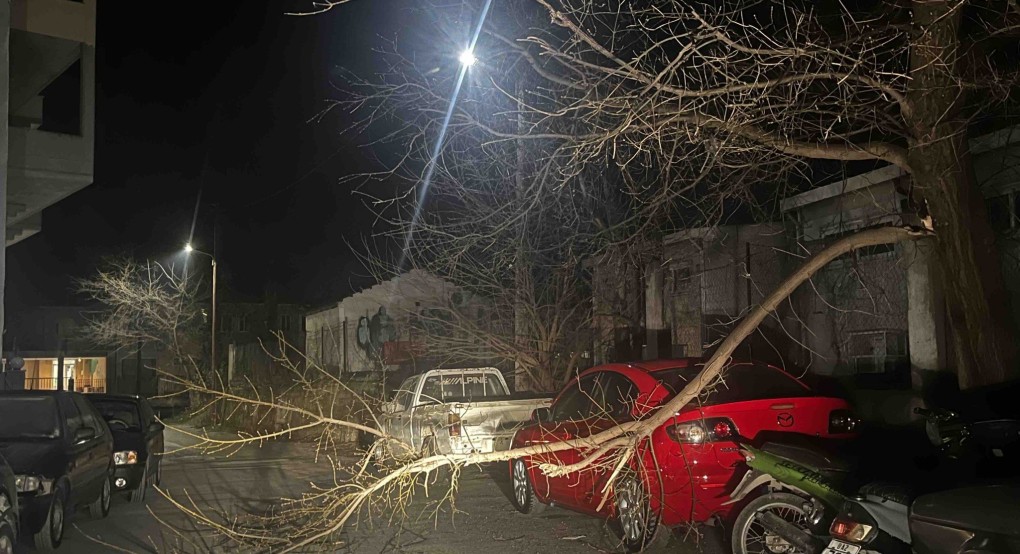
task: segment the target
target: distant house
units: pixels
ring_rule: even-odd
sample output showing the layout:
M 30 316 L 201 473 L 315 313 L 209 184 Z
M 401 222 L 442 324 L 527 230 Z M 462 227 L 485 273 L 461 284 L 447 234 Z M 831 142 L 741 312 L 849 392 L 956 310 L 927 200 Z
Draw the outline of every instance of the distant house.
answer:
M 430 352 L 427 337 L 446 332 L 442 324 L 450 308 L 462 309 L 478 301 L 450 283 L 429 273 L 414 269 L 345 298 L 330 306 L 309 312 L 305 317 L 305 352 L 309 359 L 323 369 L 337 375 L 365 376 L 383 371 L 396 372 L 409 372 L 443 363 L 454 363 L 444 352 Z
M 785 273 L 779 252 L 785 251 L 788 239 L 786 228 L 780 223 L 752 225 L 735 225 L 690 229 L 668 235 L 644 255 L 643 267 L 626 267 L 608 261 L 594 266 L 595 337 L 595 363 L 705 355 L 728 331 L 732 325 L 776 285 Z M 780 320 L 770 320 L 763 325 L 758 335 L 745 345 L 743 355 L 769 360 L 778 360 L 788 355 L 789 345 L 782 335 Z
M 138 394 L 154 396 L 168 392 L 155 371 L 155 367 L 168 368 L 163 351 L 151 344 L 144 344 L 141 353 L 141 372 L 138 371 L 139 352 L 133 349 L 114 350 L 107 346 L 94 344 L 83 337 L 82 332 L 91 311 L 89 307 L 53 306 L 28 309 L 8 314 L 8 325 L 4 346 L 4 363 L 9 369 L 14 358 L 20 358 L 24 363 L 26 389 L 53 390 L 60 388 L 82 392 L 105 392 Z M 63 359 L 63 373 L 59 370 Z
M 249 377 L 264 371 L 279 373 L 279 368 L 274 369 L 275 363 L 271 357 L 287 353 L 295 363 L 300 363 L 300 357 L 294 354 L 304 346 L 304 315 L 308 307 L 303 305 L 279 302 L 272 298 L 268 298 L 261 302 L 223 302 L 218 305 L 217 352 L 218 366 L 227 368 L 228 379 L 232 381 L 245 375 Z

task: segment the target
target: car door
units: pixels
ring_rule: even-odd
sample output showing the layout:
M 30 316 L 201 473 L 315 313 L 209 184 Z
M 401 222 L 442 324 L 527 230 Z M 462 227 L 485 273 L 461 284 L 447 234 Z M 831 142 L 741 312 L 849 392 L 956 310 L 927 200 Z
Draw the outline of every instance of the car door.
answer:
M 81 414 L 83 426 L 93 429 L 94 437 L 84 443 L 84 462 L 87 468 L 86 478 L 88 483 L 88 495 L 86 501 L 92 500 L 100 493 L 103 481 L 109 478 L 109 469 L 112 459 L 111 437 L 105 422 L 99 413 L 82 395 L 76 394 L 73 397 L 76 406 Z
M 586 421 L 593 411 L 591 392 L 594 388 L 597 373 L 592 373 L 574 381 L 564 389 L 551 407 L 550 421 L 542 424 L 540 431 L 540 439 L 532 442 L 550 443 L 574 439 L 588 434 L 585 430 Z M 558 477 L 552 477 L 536 472 L 534 486 L 544 496 L 560 505 L 578 508 L 576 490 L 580 483 L 580 477 L 577 471 Z M 571 448 L 533 456 L 533 463 L 550 463 L 563 466 L 574 464 L 581 460 L 581 453 L 576 449 Z
M 67 465 L 66 475 L 70 483 L 70 492 L 69 505 L 76 505 L 81 503 L 83 499 L 87 499 L 93 492 L 88 490 L 90 468 L 88 459 L 90 455 L 89 441 L 75 441 L 75 435 L 84 425 L 82 416 L 71 394 L 59 394 L 58 399 L 64 430 L 64 439 L 66 447 Z
M 633 419 L 633 412 L 639 389 L 629 378 L 615 371 L 598 372 L 587 393 L 593 403 L 591 412 L 584 425 L 578 427 L 578 437 L 591 436 Z M 609 459 L 610 454 L 577 473 L 580 481 L 574 489 L 578 507 L 583 511 L 595 513 L 604 495 L 603 491 L 614 469 Z
M 142 398 L 139 401 L 139 409 L 141 418 L 140 422 L 145 436 L 146 454 L 146 458 L 148 465 L 148 471 L 151 473 L 155 472 L 158 458 L 164 451 L 164 426 L 156 420 L 154 411 L 149 403 L 146 399 Z

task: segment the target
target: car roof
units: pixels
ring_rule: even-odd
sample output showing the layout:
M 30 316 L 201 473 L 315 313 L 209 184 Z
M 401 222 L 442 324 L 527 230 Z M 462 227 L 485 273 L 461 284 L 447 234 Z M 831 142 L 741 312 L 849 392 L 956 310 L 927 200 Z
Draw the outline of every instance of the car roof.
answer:
M 0 390 L 0 396 L 12 395 L 25 396 L 56 396 L 77 394 L 76 392 L 72 391 L 42 390 Z
M 611 363 L 595 366 L 582 372 L 578 377 L 582 377 L 589 373 L 609 370 L 623 373 L 638 372 L 653 374 L 660 371 L 693 367 L 707 362 L 709 358 L 697 357 L 689 357 L 685 358 L 662 359 L 621 363 Z M 757 364 L 781 372 L 806 387 L 802 381 L 783 369 L 767 363 L 751 360 L 734 359 L 729 362 L 727 366 Z
M 140 395 L 105 393 L 90 393 L 85 396 L 91 399 L 107 400 L 111 400 L 132 401 L 137 402 L 141 400 Z

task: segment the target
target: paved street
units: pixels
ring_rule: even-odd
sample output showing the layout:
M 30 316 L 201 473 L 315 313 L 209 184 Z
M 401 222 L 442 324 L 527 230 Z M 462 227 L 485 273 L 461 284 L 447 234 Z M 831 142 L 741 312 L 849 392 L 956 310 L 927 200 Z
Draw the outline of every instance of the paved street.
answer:
M 475 468 L 464 472 L 453 518 L 448 505 L 437 516 L 425 497 L 414 501 L 402 523 L 365 522 L 346 531 L 347 544 L 337 552 L 471 553 L 486 552 L 563 553 L 620 552 L 612 535 L 602 522 L 552 507 L 540 515 L 528 516 L 517 513 L 508 502 L 509 483 L 495 467 L 486 471 Z M 191 450 L 166 457 L 163 485 L 174 497 L 186 502 L 188 494 L 202 510 L 238 512 L 262 506 L 266 500 L 294 493 L 310 481 L 330 475 L 327 467 L 310 463 L 310 446 L 279 441 L 260 448 L 247 448 L 232 456 L 205 456 Z M 91 521 L 85 512 L 77 512 L 60 551 L 78 554 L 117 552 L 218 552 L 227 550 L 213 531 L 197 527 L 182 512 L 153 490 L 144 505 L 131 503 L 118 494 L 108 519 Z M 648 551 L 654 553 L 688 551 L 670 537 Z M 168 430 L 168 450 L 188 442 L 184 435 Z M 31 552 L 30 548 L 22 547 L 21 552 Z

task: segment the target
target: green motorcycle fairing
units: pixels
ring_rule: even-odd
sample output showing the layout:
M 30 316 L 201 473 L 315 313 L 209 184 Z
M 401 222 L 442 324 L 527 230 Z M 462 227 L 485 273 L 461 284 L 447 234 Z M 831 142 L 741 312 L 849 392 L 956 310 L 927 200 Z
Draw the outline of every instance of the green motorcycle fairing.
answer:
M 833 487 L 829 480 L 824 475 L 817 471 L 782 457 L 748 446 L 742 446 L 741 449 L 752 454 L 746 462 L 748 466 L 755 470 L 769 475 L 778 481 L 801 490 L 810 495 L 817 498 L 831 507 L 841 507 L 848 498 Z

